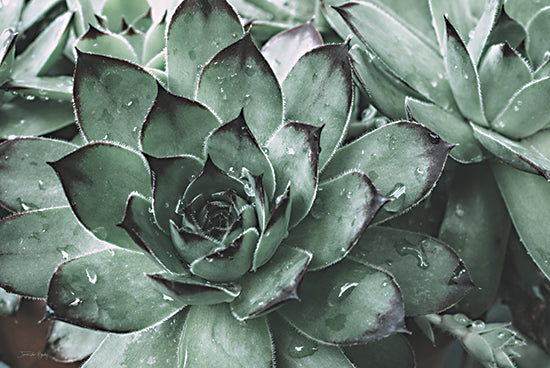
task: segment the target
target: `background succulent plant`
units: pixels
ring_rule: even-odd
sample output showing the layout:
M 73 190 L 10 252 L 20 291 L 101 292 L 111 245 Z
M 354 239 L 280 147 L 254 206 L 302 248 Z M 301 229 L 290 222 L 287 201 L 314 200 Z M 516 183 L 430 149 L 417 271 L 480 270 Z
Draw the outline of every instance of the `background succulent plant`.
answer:
M 279 366 L 309 365 L 351 366 L 368 356 L 370 362 L 414 364 L 412 349 L 400 335 L 343 351 L 339 346 L 363 344 L 404 330 L 404 317 L 438 313 L 457 303 L 473 287 L 467 270 L 453 249 L 428 235 L 378 226 L 365 230 L 370 223 L 382 224 L 412 207 L 429 194 L 438 179 L 452 145 L 419 124 L 403 121 L 387 124 L 344 145 L 353 105 L 352 71 L 348 55 L 348 42 L 324 45 L 311 21 L 277 35 L 259 49 L 231 6 L 222 0 L 199 1 L 185 0 L 167 23 L 166 52 L 149 53 L 164 60 L 159 68 L 148 68 L 146 57 L 130 61 L 91 51 L 121 38 L 106 29 L 92 29 L 80 39 L 74 79 L 74 106 L 84 145 L 46 138 L 15 138 L 0 145 L 2 159 L 1 203 L 14 214 L 1 221 L 0 279 L 3 287 L 19 294 L 48 300 L 47 316 L 57 320 L 52 331 L 48 352 L 61 360 L 80 360 L 94 353 L 84 366 L 112 364 L 211 366 L 254 362 L 254 366 L 270 366 L 275 358 Z M 21 271 L 32 262 L 33 274 Z M 297 48 L 283 47 L 290 42 L 301 45 Z
M 406 116 L 421 122 L 450 142 L 460 144 L 450 152 L 453 160 L 470 166 L 448 165 L 443 182 L 430 199 L 402 218 L 393 221 L 392 225 L 409 229 L 418 227 L 448 243 L 459 253 L 481 290 L 473 292 L 460 303 L 457 310 L 476 318 L 493 305 L 505 261 L 506 244 L 515 249 L 512 258 L 523 251 L 517 247 L 517 232 L 531 259 L 522 265 L 528 269 L 535 265 L 548 277 L 547 219 L 550 212 L 546 200 L 549 188 L 546 175 L 548 106 L 542 102 L 548 95 L 547 54 L 550 48 L 542 35 L 547 24 L 544 20 L 548 11 L 546 2 L 494 1 L 467 1 L 459 3 L 435 0 L 407 3 L 400 1 L 385 2 L 372 0 L 359 2 L 323 1 L 323 12 L 333 27 L 343 38 L 352 32 L 356 37 L 351 52 L 357 82 L 378 110 L 395 119 Z M 517 304 L 512 303 L 515 319 L 524 320 Z M 524 333 L 534 336 L 542 336 L 527 328 L 523 328 Z M 507 242 L 510 218 L 514 226 Z M 548 282 L 537 278 L 536 288 Z M 504 292 L 508 297 L 519 290 Z

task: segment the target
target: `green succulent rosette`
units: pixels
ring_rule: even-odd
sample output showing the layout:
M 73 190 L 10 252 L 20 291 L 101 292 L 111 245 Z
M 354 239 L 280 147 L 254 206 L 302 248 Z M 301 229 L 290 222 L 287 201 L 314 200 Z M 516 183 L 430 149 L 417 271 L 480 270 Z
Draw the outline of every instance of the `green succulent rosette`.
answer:
M 404 318 L 448 309 L 473 288 L 467 271 L 455 252 L 435 238 L 376 226 L 364 233 L 370 223 L 380 224 L 415 206 L 433 190 L 452 146 L 421 124 L 405 121 L 390 123 L 343 146 L 352 109 L 353 89 L 348 43 L 325 45 L 311 21 L 279 34 L 259 49 L 232 6 L 222 0 L 186 0 L 179 5 L 166 28 L 165 72 L 158 73 L 127 60 L 79 50 L 74 79 L 73 101 L 84 146 L 47 138 L 15 138 L 0 144 L 0 204 L 14 213 L 0 221 L 0 285 L 10 292 L 47 300 L 47 318 L 56 319 L 46 351 L 61 361 L 76 361 L 90 356 L 83 367 L 112 365 L 187 366 L 318 366 L 329 362 L 331 366 L 352 367 L 355 353 L 340 347 L 368 343 L 371 359 L 383 362 L 391 351 L 399 351 L 397 357 L 408 364 L 415 361 L 409 344 L 397 333 L 405 331 Z M 426 283 L 405 285 L 412 274 L 432 281 L 429 290 Z M 420 298 L 415 290 L 431 291 L 431 298 Z M 391 275 L 380 265 L 394 264 Z M 284 47 L 293 41 L 298 47 Z M 26 272 L 32 261 L 33 273 Z
M 483 169 L 457 169 L 456 180 L 465 183 L 461 178 L 467 174 L 475 183 L 468 184 L 472 198 L 483 193 L 500 191 L 503 200 L 496 198 L 499 208 L 505 206 L 509 215 L 501 214 L 494 224 L 470 221 L 463 215 L 490 209 L 484 205 L 474 206 L 473 202 L 464 207 L 467 201 L 454 196 L 451 189 L 443 224 L 439 234 L 442 240 L 450 243 L 465 259 L 476 253 L 481 244 L 499 243 L 502 247 L 495 254 L 503 254 L 508 231 L 507 216 L 511 218 L 513 224 L 532 259 L 546 276 L 550 276 L 546 219 L 550 215 L 548 175 L 549 162 L 548 105 L 544 102 L 549 93 L 548 56 L 550 45 L 545 35 L 548 25 L 549 3 L 532 1 L 466 1 L 459 6 L 440 0 L 420 1 L 413 5 L 400 1 L 385 2 L 373 0 L 356 2 L 323 1 L 324 14 L 336 31 L 345 38 L 349 32 L 358 36 L 350 52 L 358 83 L 379 110 L 394 119 L 406 116 L 418 120 L 448 141 L 459 144 L 450 154 L 455 161 Z M 480 280 L 487 280 L 490 274 L 502 272 L 504 257 L 490 267 L 473 255 L 469 267 Z M 465 229 L 482 233 L 489 227 L 494 229 L 492 238 L 472 242 L 459 234 Z M 497 287 L 498 278 L 483 288 L 494 292 L 485 299 L 488 304 L 493 300 Z M 478 173 L 491 170 L 496 180 Z M 405 14 L 398 12 L 405 5 L 411 10 Z M 484 308 L 475 308 L 475 315 L 481 314 Z M 451 210 L 456 205 L 459 210 Z

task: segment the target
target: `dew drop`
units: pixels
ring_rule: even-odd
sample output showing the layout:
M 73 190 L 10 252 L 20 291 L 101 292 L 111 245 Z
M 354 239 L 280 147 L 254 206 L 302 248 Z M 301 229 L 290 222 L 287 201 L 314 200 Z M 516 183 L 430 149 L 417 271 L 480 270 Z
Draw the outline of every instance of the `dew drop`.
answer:
M 102 227 L 98 227 L 92 230 L 92 232 L 97 238 L 101 240 L 105 240 L 107 237 L 107 231 L 104 227 L 100 226 Z
M 40 180 L 38 180 L 38 186 L 39 190 L 44 190 L 46 189 L 46 185 L 45 185 L 44 181 Z
M 401 183 L 397 183 L 392 190 L 388 196 L 392 200 L 383 207 L 388 212 L 396 213 L 402 210 L 405 204 L 406 194 L 406 186 Z
M 248 64 L 247 64 L 245 68 L 245 74 L 250 77 L 254 75 L 255 73 L 255 71 L 252 65 Z
M 469 78 L 468 74 L 464 74 L 464 79 L 468 80 Z
M 426 258 L 424 242 L 421 242 L 418 246 L 409 242 L 406 240 L 402 240 L 402 241 L 395 243 L 394 247 L 398 254 L 402 256 L 414 256 L 417 260 L 417 266 L 422 269 L 426 269 L 429 267 L 429 263 Z
M 66 250 L 71 246 L 69 245 L 64 246 L 66 247 L 57 247 L 56 249 L 61 255 L 64 261 L 68 260 L 69 258 L 69 254 Z
M 90 283 L 95 285 L 97 282 L 98 277 L 95 271 L 88 269 L 86 269 L 86 273 L 88 280 Z
M 134 101 L 132 100 L 128 102 L 127 105 L 128 107 L 132 106 L 132 105 Z
M 515 105 L 513 108 L 514 111 L 517 112 L 519 111 L 519 106 Z
M 379 176 L 374 170 L 372 170 L 368 172 L 367 175 L 371 180 L 372 181 L 376 180 Z
M 188 53 L 189 58 L 193 61 L 197 59 L 196 58 L 197 56 L 195 51 L 194 50 L 190 50 Z
M 485 329 L 485 324 L 484 322 L 480 320 L 476 320 L 471 323 L 471 327 L 473 330 L 480 331 L 484 329 Z
M 35 99 L 35 96 L 33 95 L 27 95 L 26 97 L 26 101 L 27 100 L 31 101 Z
M 173 301 L 175 300 L 171 297 L 167 295 L 163 294 L 163 300 L 169 301 Z
M 298 359 L 310 356 L 314 354 L 319 348 L 318 343 L 305 337 L 301 335 L 296 335 L 291 341 L 288 348 L 288 354 L 292 357 Z
M 76 298 L 74 301 L 69 304 L 70 307 L 74 307 L 77 306 L 82 303 L 82 300 L 80 298 Z
M 453 316 L 454 320 L 459 324 L 464 326 L 470 323 L 471 320 L 465 315 L 460 313 L 457 314 Z
M 467 272 L 466 268 L 462 265 L 458 265 L 454 270 L 452 275 L 448 282 L 448 285 L 456 285 L 463 284 L 467 276 Z
M 358 282 L 345 282 L 344 284 L 338 285 L 331 290 L 327 298 L 327 302 L 329 306 L 333 307 L 338 305 L 350 296 L 353 291 L 359 284 Z

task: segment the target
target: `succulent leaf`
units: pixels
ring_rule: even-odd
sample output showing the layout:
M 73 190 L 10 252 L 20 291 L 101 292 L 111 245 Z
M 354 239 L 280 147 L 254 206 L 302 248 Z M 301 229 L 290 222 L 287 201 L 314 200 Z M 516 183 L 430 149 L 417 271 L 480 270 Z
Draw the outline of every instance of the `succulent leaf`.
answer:
M 122 333 L 136 331 L 150 326 L 168 317 L 184 306 L 181 302 L 165 297 L 153 285 L 145 273 L 154 273 L 162 270 L 158 265 L 143 254 L 123 249 L 108 249 L 103 251 L 85 255 L 62 264 L 55 272 L 50 282 L 47 301 L 47 318 L 68 322 L 72 324 L 92 329 Z M 123 303 L 125 308 L 112 308 L 114 297 L 118 304 Z
M 282 241 L 288 234 L 289 224 L 291 215 L 292 201 L 290 193 L 290 183 L 270 213 L 265 227 L 261 227 L 262 231 L 256 248 L 254 252 L 253 260 L 252 271 L 256 271 L 260 267 L 267 263 L 275 253 Z M 255 207 L 259 207 L 257 203 Z
M 396 284 L 390 275 L 382 271 L 348 260 L 343 260 L 332 267 L 317 272 L 307 273 L 303 280 L 300 295 L 301 301 L 292 301 L 284 305 L 280 310 L 283 316 L 294 326 L 310 338 L 329 344 L 340 345 L 350 345 L 369 342 L 396 333 L 405 331 L 403 322 L 404 314 L 402 297 Z M 376 299 L 376 303 L 368 302 Z M 322 289 L 317 285 L 323 285 Z
M 536 69 L 545 61 L 546 55 L 550 50 L 550 43 L 546 36 L 550 30 L 550 6 L 543 8 L 534 15 L 528 22 L 526 30 L 527 34 L 526 45 L 526 50 L 530 60 Z
M 1 288 L 0 289 L 0 316 L 15 316 L 15 315 L 19 308 L 20 302 L 22 298 L 20 295 L 16 294 L 10 293 Z
M 285 122 L 295 121 L 316 126 L 324 126 L 320 141 L 321 149 L 319 157 L 319 169 L 323 168 L 335 151 L 343 139 L 350 117 L 352 106 L 352 82 L 351 65 L 348 52 L 348 43 L 321 46 L 308 52 L 300 58 L 289 73 L 282 86 L 286 102 L 285 111 Z
M 241 114 L 235 119 L 217 128 L 209 135 L 204 144 L 205 148 L 205 156 L 208 156 L 220 169 L 238 176 L 242 173 L 243 169 L 247 169 L 250 173 L 257 176 L 262 175 L 263 186 L 269 198 L 273 198 L 275 190 L 275 173 L 271 163 L 262 149 L 252 134 L 245 120 L 242 110 Z
M 73 12 L 66 12 L 54 20 L 21 54 L 17 56 L 14 64 L 13 77 L 18 78 L 23 78 L 26 76 L 36 76 L 45 73 L 58 56 L 60 56 L 62 52 L 69 33 L 69 26 L 73 16 Z
M 483 149 L 479 142 L 475 138 L 472 129 L 466 123 L 462 117 L 443 109 L 436 105 L 418 100 L 407 96 L 406 101 L 406 106 L 412 118 L 416 121 L 420 122 L 433 131 L 437 131 L 444 140 L 459 144 L 451 150 L 450 155 L 452 158 L 461 163 L 474 163 L 482 161 L 485 156 Z
M 448 144 L 432 132 L 419 124 L 402 121 L 386 125 L 365 135 L 359 139 L 338 150 L 323 172 L 321 178 L 322 182 L 338 176 L 346 172 L 356 170 L 366 173 L 380 193 L 394 201 L 387 203 L 375 218 L 374 222 L 381 222 L 398 214 L 413 206 L 425 197 L 433 188 L 440 176 L 448 153 L 453 146 Z M 403 161 L 401 157 L 407 157 L 408 161 Z
M 245 231 L 226 247 L 220 249 L 216 249 L 211 253 L 194 261 L 190 266 L 190 271 L 195 275 L 216 282 L 228 282 L 237 280 L 246 274 L 252 268 L 252 259 L 257 242 L 259 238 L 259 232 L 254 228 L 250 228 Z
M 28 99 L 16 98 L 3 104 L 0 108 L 2 115 L 2 124 L 0 124 L 0 137 L 5 138 L 12 136 L 31 136 L 47 134 L 57 130 L 75 121 L 72 105 L 66 101 L 62 102 L 53 101 L 35 100 L 32 97 Z
M 488 121 L 492 121 L 502 109 L 505 101 L 507 101 L 523 86 L 532 80 L 530 67 L 520 55 L 506 42 L 502 44 L 493 45 L 488 49 L 483 58 L 480 65 L 479 72 L 481 91 L 483 97 L 485 112 Z
M 494 130 L 511 138 L 524 138 L 529 136 L 548 126 L 550 122 L 549 111 L 550 113 L 550 106 L 545 103 L 545 96 L 548 96 L 550 92 L 550 77 L 546 77 L 541 79 L 533 81 L 525 85 L 512 96 L 504 108 L 492 121 L 491 126 Z
M 440 312 L 451 307 L 455 304 L 474 288 L 473 284 L 468 271 L 459 257 L 452 248 L 438 240 L 425 235 L 401 230 L 382 227 L 371 227 L 365 233 L 347 258 L 366 265 L 372 265 L 382 268 L 393 275 L 401 290 L 405 306 L 405 312 L 407 316 L 423 315 L 432 312 Z
M 240 322 L 231 315 L 228 306 L 222 304 L 210 306 L 191 306 L 183 330 L 183 335 L 180 343 L 179 358 L 179 366 L 194 368 L 205 368 L 215 366 L 234 368 L 239 368 L 245 366 L 251 366 L 261 368 L 268 368 L 273 366 L 273 357 L 271 335 L 265 318 L 259 318 L 243 322 Z
M 504 2 L 504 8 L 506 12 L 511 17 L 520 23 L 526 28 L 529 22 L 538 11 L 545 7 L 550 6 L 550 0 L 508 0 Z
M 13 66 L 15 55 L 15 42 L 17 34 L 12 28 L 5 28 L 0 35 L 0 86 L 10 79 L 11 74 Z
M 157 158 L 147 155 L 145 155 L 153 175 L 153 205 L 156 222 L 159 227 L 168 233 L 170 230 L 170 220 L 177 221 L 180 217 L 176 212 L 177 205 L 180 198 L 182 189 L 180 185 L 184 185 L 190 183 L 201 171 L 203 164 L 196 158 L 192 156 L 180 156 L 161 158 Z M 177 182 L 179 185 L 173 185 Z
M 111 31 L 116 32 L 120 30 L 123 25 L 125 20 L 131 24 L 137 19 L 149 10 L 149 4 L 147 0 L 106 0 L 103 4 L 101 13 L 108 19 L 108 26 Z
M 548 227 L 542 226 L 532 226 L 542 219 L 550 216 L 550 194 L 550 188 L 547 181 L 543 178 L 532 174 L 523 172 L 510 167 L 510 166 L 498 163 L 494 163 L 492 167 L 500 192 L 503 198 L 515 228 L 518 233 L 530 256 L 547 278 L 550 278 L 550 252 L 546 246 L 548 237 Z
M 107 337 L 107 333 L 93 330 L 86 329 L 63 322 L 54 321 L 48 335 L 46 345 L 44 349 L 44 353 L 59 362 L 68 363 L 80 361 L 89 357 L 98 347 L 103 340 Z
M 276 76 L 281 85 L 292 68 L 300 58 L 300 57 L 314 48 L 323 45 L 322 37 L 311 21 L 282 32 L 269 39 L 263 46 L 261 50 L 262 54 L 269 64 Z
M 81 222 L 99 238 L 120 246 L 135 249 L 136 246 L 124 229 L 116 226 L 121 220 L 124 213 L 128 196 L 133 192 L 149 194 L 150 190 L 149 170 L 141 155 L 121 146 L 105 143 L 93 143 L 83 147 L 56 161 L 50 163 L 59 177 L 66 195 L 73 210 Z
M 333 180 L 325 182 L 318 187 L 318 194 L 312 208 L 308 215 L 290 234 L 284 243 L 304 249 L 312 253 L 313 257 L 309 271 L 327 267 L 343 259 L 357 242 L 364 231 L 379 210 L 388 200 L 378 192 L 368 177 L 363 173 L 354 171 L 343 175 Z
M 520 170 L 536 174 L 543 176 L 546 180 L 550 180 L 550 159 L 541 153 L 533 146 L 526 141 L 517 142 L 507 138 L 493 131 L 476 126 L 472 124 L 472 128 L 475 136 L 480 143 L 491 153 L 508 164 Z M 536 134 L 546 134 L 544 131 Z
M 24 0 L 12 0 L 14 1 L 9 1 L 0 8 L 0 23 L 2 26 L 2 28 L 11 28 L 15 29 L 17 27 L 21 12 L 25 2 Z
M 207 255 L 212 253 L 215 249 L 223 248 L 222 244 L 212 239 L 209 239 L 202 235 L 191 233 L 179 228 L 174 222 L 171 222 L 170 231 L 172 240 L 179 254 L 189 263 L 190 263 Z
M 393 335 L 377 341 L 373 341 L 365 345 L 345 347 L 344 351 L 351 361 L 355 363 L 360 367 L 362 362 L 367 362 L 378 368 L 393 368 L 397 367 L 404 368 L 416 368 L 415 355 L 413 350 L 407 339 L 402 335 Z
M 58 265 L 67 260 L 92 252 L 100 251 L 109 244 L 100 241 L 85 230 L 75 217 L 69 207 L 55 207 L 13 215 L 0 220 L 0 230 L 3 234 L 2 249 L 0 256 L 0 277 L 2 281 L 1 286 L 8 290 L 23 295 L 41 298 L 46 296 L 49 280 Z M 33 265 L 32 272 L 24 265 L 31 260 Z M 61 227 L 66 228 L 67 232 L 58 232 L 54 230 Z
M 19 23 L 17 27 L 18 32 L 23 32 L 35 24 L 46 16 L 49 11 L 59 4 L 63 0 L 31 0 L 26 3 L 20 15 L 20 19 Z
M 57 76 L 53 77 L 27 77 L 10 81 L 3 87 L 10 90 L 10 91 L 26 98 L 40 98 L 46 101 L 50 99 L 60 102 L 66 101 L 68 102 L 72 101 L 72 95 L 73 85 L 72 78 L 65 76 Z
M 16 212 L 67 205 L 68 203 L 62 188 L 55 174 L 45 162 L 57 160 L 77 148 L 77 146 L 63 141 L 41 138 L 19 138 L 6 141 L 0 144 L 0 157 L 4 158 L 0 163 L 0 168 L 3 173 L 0 179 L 0 202 L 4 207 Z
M 84 53 L 79 53 L 78 59 L 75 71 L 74 88 L 74 102 L 78 122 L 83 133 L 90 140 L 114 141 L 134 148 L 138 148 L 138 138 L 140 129 L 157 95 L 157 83 L 153 77 L 138 66 L 124 61 L 104 56 Z
M 485 3 L 487 4 L 484 11 L 475 27 L 469 35 L 469 40 L 467 43 L 468 52 L 471 56 L 473 64 L 477 66 L 483 51 L 488 41 L 500 11 L 501 5 L 499 0 L 486 0 Z
M 419 94 L 406 84 L 403 80 L 396 76 L 384 66 L 380 59 L 372 55 L 361 47 L 355 46 L 351 48 L 350 52 L 354 73 L 360 88 L 366 93 L 376 106 L 379 111 L 385 115 L 394 119 L 402 119 L 406 118 L 406 113 L 402 107 L 407 96 L 414 96 L 420 98 Z
M 220 118 L 224 123 L 235 119 L 243 109 L 245 119 L 249 127 L 259 144 L 263 146 L 266 142 L 281 125 L 283 115 L 282 92 L 274 73 L 269 65 L 253 42 L 251 34 L 248 32 L 240 39 L 227 47 L 214 56 L 205 66 L 200 75 L 197 89 L 196 98 L 210 107 Z
M 283 245 L 277 251 L 268 264 L 258 270 L 243 277 L 240 281 L 242 288 L 241 294 L 230 304 L 233 315 L 239 320 L 244 320 L 256 317 L 286 301 L 293 299 L 298 299 L 297 289 L 301 282 L 311 259 L 311 254 L 304 250 Z
M 165 12 L 161 20 L 148 29 L 144 36 L 143 47 L 143 52 L 141 58 L 145 63 L 149 62 L 154 57 L 161 52 L 162 52 L 166 45 L 165 36 L 167 25 L 166 16 Z
M 155 261 L 172 273 L 180 274 L 186 271 L 181 259 L 177 257 L 177 253 L 171 241 L 170 236 L 163 232 L 157 225 L 155 220 L 152 202 L 138 194 L 132 193 L 128 198 L 123 218 L 119 226 L 125 230 L 133 241 Z
M 435 47 L 419 36 L 382 9 L 374 4 L 366 2 L 352 2 L 336 8 L 338 11 L 357 35 L 373 53 L 380 56 L 394 73 L 428 99 L 443 107 L 449 107 L 452 103 L 452 95 L 448 81 L 444 79 L 445 69 L 441 55 Z M 394 34 L 400 34 L 399 47 L 386 47 L 394 42 Z M 411 57 L 415 57 L 416 63 L 409 63 Z
M 329 368 L 336 367 L 347 368 L 351 368 L 355 367 L 343 353 L 339 347 L 320 344 L 300 333 L 280 316 L 275 315 L 269 319 L 272 323 L 270 325 L 277 350 L 277 366 L 281 368 L 295 368 L 306 367 Z
M 238 40 L 244 34 L 240 19 L 233 8 L 225 0 L 186 0 L 178 6 L 168 26 L 166 38 L 167 42 L 167 65 L 169 90 L 173 93 L 190 98 L 194 97 L 200 71 L 214 55 L 227 46 Z M 210 42 L 205 43 L 203 37 L 196 37 L 197 34 L 208 35 Z M 233 113 L 231 119 L 238 115 Z
M 218 118 L 205 106 L 195 101 L 174 95 L 159 86 L 156 99 L 144 122 L 140 135 L 140 144 L 143 151 L 151 155 L 163 157 L 177 156 L 187 154 L 203 158 L 204 141 L 211 131 L 220 126 Z
M 182 333 L 186 315 L 186 311 L 182 311 L 174 315 L 160 323 L 150 328 L 131 334 L 110 334 L 101 345 L 101 349 L 97 350 L 82 366 L 82 368 L 99 368 L 104 366 L 106 361 L 115 366 L 139 366 L 145 364 L 151 368 L 173 368 L 178 367 L 178 356 L 175 352 L 177 351 Z
M 78 51 L 90 54 L 107 56 L 124 60 L 134 63 L 138 63 L 140 61 L 136 52 L 129 41 L 121 35 L 105 31 L 100 30 L 90 25 L 88 31 L 80 37 L 75 46 Z
M 176 300 L 189 305 L 208 305 L 229 302 L 233 301 L 241 292 L 241 286 L 230 284 L 215 284 L 200 278 L 185 274 L 176 275 L 172 275 L 164 273 L 148 274 L 162 293 L 171 297 Z
M 454 248 L 466 265 L 473 281 L 479 289 L 474 290 L 457 305 L 458 310 L 473 317 L 479 316 L 491 306 L 495 299 L 504 265 L 504 259 L 506 252 L 506 245 L 510 227 L 510 221 L 504 203 L 497 192 L 495 182 L 486 164 L 480 164 L 472 167 L 458 169 L 451 184 L 446 208 L 439 232 L 439 238 Z
M 317 191 L 321 128 L 299 123 L 287 123 L 277 131 L 267 144 L 268 156 L 275 170 L 276 184 L 275 196 L 283 194 L 288 183 L 291 183 L 290 195 L 292 199 L 291 206 L 291 214 L 290 227 L 294 226 L 305 217 L 311 208 Z
M 445 65 L 449 81 L 454 98 L 462 114 L 467 118 L 481 125 L 489 127 L 489 125 L 485 116 L 480 86 L 479 78 L 476 65 L 467 49 L 465 44 L 449 20 L 445 17 L 446 27 L 445 58 Z

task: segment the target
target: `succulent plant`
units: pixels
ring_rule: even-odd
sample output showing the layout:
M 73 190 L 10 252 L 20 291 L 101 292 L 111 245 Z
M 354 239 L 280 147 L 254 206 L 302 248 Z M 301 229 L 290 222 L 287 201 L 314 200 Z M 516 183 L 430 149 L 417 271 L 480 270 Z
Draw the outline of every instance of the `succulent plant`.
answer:
M 10 292 L 47 300 L 46 318 L 56 319 L 46 351 L 62 361 L 81 360 L 92 354 L 83 367 L 112 365 L 147 366 L 273 366 L 349 366 L 364 359 L 386 365 L 389 357 L 414 365 L 412 349 L 400 335 L 382 338 L 405 331 L 404 317 L 442 312 L 456 303 L 474 287 L 463 263 L 451 248 L 430 236 L 370 224 L 382 224 L 418 204 L 434 188 L 452 146 L 421 124 L 401 120 L 381 127 L 343 145 L 352 111 L 353 89 L 348 43 L 324 44 L 311 21 L 276 35 L 259 50 L 234 9 L 224 0 L 184 0 L 166 25 L 166 72 L 152 71 L 127 60 L 78 50 L 73 95 L 76 117 L 85 145 L 46 138 L 15 138 L 0 144 L 0 203 L 15 214 L 0 220 L 0 285 Z M 90 32 L 111 37 L 107 31 L 92 30 L 78 42 L 90 42 Z M 364 344 L 381 338 L 369 345 L 341 350 L 341 346 Z

